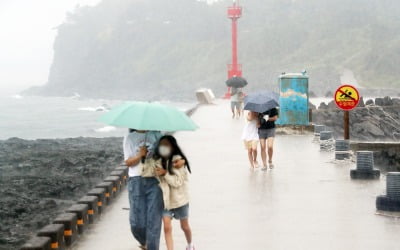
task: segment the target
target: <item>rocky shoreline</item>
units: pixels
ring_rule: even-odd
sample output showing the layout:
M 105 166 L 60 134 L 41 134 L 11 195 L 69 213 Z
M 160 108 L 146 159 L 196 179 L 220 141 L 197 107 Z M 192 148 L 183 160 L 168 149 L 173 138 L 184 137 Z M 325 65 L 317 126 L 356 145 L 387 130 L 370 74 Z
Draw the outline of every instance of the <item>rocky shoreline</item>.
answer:
M 382 98 L 377 98 L 374 100 L 370 99 L 365 102 L 362 99 L 358 107 L 350 112 L 350 136 L 352 140 L 361 141 L 400 141 L 400 98 L 395 98 L 386 97 Z M 333 131 L 336 138 L 343 138 L 343 111 L 338 109 L 333 101 L 327 104 L 323 103 L 317 108 L 313 110 L 312 117 L 313 123 L 326 125 L 329 129 Z
M 79 198 L 99 182 L 122 161 L 122 138 L 81 138 L 62 139 L 28 140 L 13 138 L 0 142 L 0 250 L 16 249 L 33 235 L 31 234 L 50 222 L 52 218 Z
M 361 101 L 358 107 L 350 112 L 350 138 L 355 144 L 359 144 L 364 146 L 357 146 L 356 150 L 374 150 L 375 164 L 384 171 L 400 171 L 400 153 L 396 148 L 389 145 L 398 145 L 400 142 L 400 98 L 395 98 L 385 97 L 383 98 L 369 99 L 364 104 L 364 100 Z M 322 103 L 317 110 L 314 106 L 312 115 L 313 123 L 326 125 L 328 129 L 334 132 L 335 138 L 343 138 L 343 111 L 338 109 L 333 101 L 327 104 Z M 381 144 L 384 146 L 379 146 Z

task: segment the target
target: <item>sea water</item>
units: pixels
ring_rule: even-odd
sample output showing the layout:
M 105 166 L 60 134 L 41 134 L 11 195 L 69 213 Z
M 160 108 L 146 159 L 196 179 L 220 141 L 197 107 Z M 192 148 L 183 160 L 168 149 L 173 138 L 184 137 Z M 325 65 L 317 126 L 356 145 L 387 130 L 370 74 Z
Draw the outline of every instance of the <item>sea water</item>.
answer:
M 42 97 L 13 95 L 12 96 L 0 97 L 0 140 L 16 137 L 27 139 L 50 138 L 91 137 L 101 137 L 124 136 L 127 132 L 127 128 L 119 128 L 111 126 L 98 122 L 98 118 L 114 106 L 123 103 L 123 100 L 114 100 L 86 99 L 78 97 Z M 190 109 L 195 103 L 185 103 L 161 101 L 161 103 L 166 103 L 177 107 L 183 110 Z

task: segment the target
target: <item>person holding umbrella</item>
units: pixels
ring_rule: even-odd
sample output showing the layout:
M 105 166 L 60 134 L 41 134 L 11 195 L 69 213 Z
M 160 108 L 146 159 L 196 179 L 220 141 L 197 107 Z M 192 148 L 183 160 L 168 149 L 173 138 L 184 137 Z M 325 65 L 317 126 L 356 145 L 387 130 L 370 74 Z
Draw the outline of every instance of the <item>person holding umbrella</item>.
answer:
M 175 108 L 157 103 L 133 102 L 128 102 L 114 108 L 99 118 L 99 120 L 110 125 L 131 128 L 129 133 L 125 138 L 123 143 L 125 164 L 129 167 L 129 174 L 128 187 L 130 207 L 130 213 L 129 220 L 133 236 L 140 244 L 141 249 L 154 250 L 159 250 L 161 230 L 162 216 L 164 208 L 162 192 L 159 186 L 159 182 L 155 175 L 151 176 L 142 177 L 143 170 L 144 172 L 152 162 L 156 146 L 161 136 L 160 130 L 168 132 L 187 130 L 195 130 L 197 127 L 191 119 L 183 112 Z M 185 166 L 184 160 L 174 162 L 174 167 Z
M 140 243 L 142 249 L 159 249 L 159 241 L 161 229 L 161 223 L 163 206 L 162 192 L 158 185 L 157 179 L 152 177 L 144 178 L 141 177 L 143 166 L 154 153 L 154 149 L 161 137 L 161 133 L 155 131 L 135 130 L 131 129 L 131 132 L 124 138 L 123 147 L 125 164 L 129 167 L 129 172 L 128 186 L 130 209 L 130 219 L 131 231 L 136 240 Z
M 268 166 L 267 161 L 267 148 L 268 150 L 268 162 L 271 169 L 274 167 L 272 159 L 273 155 L 273 146 L 275 134 L 275 122 L 278 118 L 278 110 L 275 108 L 279 106 L 279 94 L 272 92 L 258 92 L 260 93 L 251 94 L 245 97 L 245 105 L 244 109 L 252 111 L 259 113 L 258 120 L 258 133 L 261 146 L 261 157 L 263 162 L 263 166 L 262 170 L 267 170 Z M 263 118 L 268 115 L 267 119 Z
M 242 88 L 246 86 L 248 84 L 246 80 L 243 78 L 238 76 L 234 76 L 226 81 L 226 85 L 230 88 L 230 96 L 231 104 L 232 118 L 235 118 L 236 114 L 237 114 L 238 119 L 241 115 L 242 113 L 242 106 L 243 98 L 244 94 Z
M 267 164 L 267 149 L 268 151 L 268 163 L 271 170 L 274 167 L 272 159 L 273 159 L 273 146 L 275 135 L 275 126 L 276 128 L 275 122 L 278 118 L 278 111 L 275 107 L 266 112 L 259 114 L 259 125 L 258 132 L 260 141 L 261 149 L 261 157 L 263 162 L 263 166 L 262 170 L 267 170 L 268 165 Z M 263 118 L 268 115 L 267 119 Z

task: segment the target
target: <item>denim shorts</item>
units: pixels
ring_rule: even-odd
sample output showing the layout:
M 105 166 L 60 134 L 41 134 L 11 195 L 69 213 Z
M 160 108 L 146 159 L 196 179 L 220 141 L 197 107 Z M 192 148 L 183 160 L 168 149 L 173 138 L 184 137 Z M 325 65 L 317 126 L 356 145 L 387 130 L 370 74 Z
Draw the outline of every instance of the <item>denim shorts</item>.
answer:
M 185 205 L 174 209 L 168 210 L 164 210 L 163 212 L 163 216 L 166 217 L 174 218 L 178 220 L 187 219 L 189 216 L 189 204 L 187 204 Z

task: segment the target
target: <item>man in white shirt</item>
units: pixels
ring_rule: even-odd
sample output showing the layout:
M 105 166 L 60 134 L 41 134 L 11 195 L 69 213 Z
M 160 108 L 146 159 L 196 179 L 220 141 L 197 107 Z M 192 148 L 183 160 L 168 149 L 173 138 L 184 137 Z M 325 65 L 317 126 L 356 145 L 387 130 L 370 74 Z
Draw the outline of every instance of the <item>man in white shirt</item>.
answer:
M 162 216 L 162 212 L 164 207 L 162 193 L 158 180 L 154 177 L 141 177 L 141 165 L 146 164 L 146 160 L 152 157 L 158 142 L 161 136 L 161 132 L 151 131 L 143 131 L 131 130 L 129 134 L 124 139 L 123 146 L 125 163 L 129 168 L 129 176 L 128 185 L 130 208 L 130 222 L 132 234 L 141 245 L 141 249 L 154 250 L 158 250 L 160 241 Z

